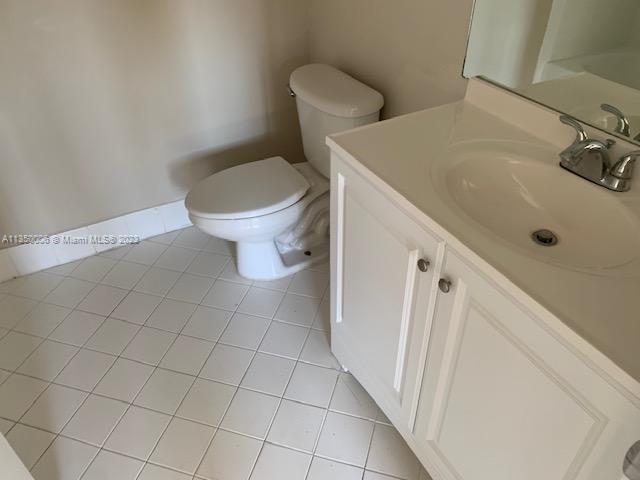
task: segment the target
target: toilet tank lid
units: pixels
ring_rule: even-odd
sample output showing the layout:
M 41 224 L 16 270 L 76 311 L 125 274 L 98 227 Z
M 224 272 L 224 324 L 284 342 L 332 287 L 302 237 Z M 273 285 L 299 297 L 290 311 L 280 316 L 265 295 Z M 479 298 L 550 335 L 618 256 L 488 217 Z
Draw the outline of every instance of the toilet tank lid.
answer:
M 347 118 L 355 118 L 365 116 L 379 111 L 384 103 L 383 96 L 375 90 L 345 73 L 331 66 L 323 64 L 310 64 L 298 68 L 290 75 L 290 87 L 297 96 L 314 107 L 326 113 L 336 116 Z

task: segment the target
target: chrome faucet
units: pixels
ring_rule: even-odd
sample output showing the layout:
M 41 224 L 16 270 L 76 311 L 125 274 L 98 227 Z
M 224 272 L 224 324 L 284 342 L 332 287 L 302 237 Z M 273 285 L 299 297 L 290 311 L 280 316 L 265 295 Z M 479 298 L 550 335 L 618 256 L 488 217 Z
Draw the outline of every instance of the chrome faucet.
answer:
M 611 190 L 622 192 L 630 189 L 633 170 L 636 160 L 640 155 L 640 150 L 631 152 L 621 158 L 613 165 L 610 158 L 610 148 L 615 144 L 615 140 L 609 139 L 604 143 L 598 140 L 590 139 L 579 122 L 571 116 L 561 115 L 559 121 L 574 128 L 577 135 L 572 145 L 567 148 L 560 153 L 560 166 L 565 169 L 585 179 Z
M 600 108 L 604 111 L 612 114 L 616 117 L 617 121 L 617 125 L 614 132 L 630 137 L 630 124 L 628 119 L 621 110 L 609 104 L 603 103 Z

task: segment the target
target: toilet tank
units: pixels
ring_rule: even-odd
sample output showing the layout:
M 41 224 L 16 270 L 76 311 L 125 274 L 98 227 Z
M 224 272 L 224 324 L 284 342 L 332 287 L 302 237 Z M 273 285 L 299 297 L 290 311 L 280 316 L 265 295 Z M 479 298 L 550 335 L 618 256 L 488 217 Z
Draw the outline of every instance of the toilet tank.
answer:
M 330 177 L 330 152 L 325 143 L 326 136 L 339 132 L 378 121 L 380 111 L 384 103 L 383 97 L 380 93 L 343 72 L 328 65 L 320 64 L 309 64 L 296 69 L 290 76 L 290 87 L 295 95 L 305 157 L 316 169 L 326 177 Z

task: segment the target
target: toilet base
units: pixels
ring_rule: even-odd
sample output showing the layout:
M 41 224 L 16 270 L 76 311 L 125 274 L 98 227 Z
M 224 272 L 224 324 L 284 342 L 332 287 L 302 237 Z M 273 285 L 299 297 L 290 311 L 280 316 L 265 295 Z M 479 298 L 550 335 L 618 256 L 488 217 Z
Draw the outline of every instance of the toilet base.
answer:
M 283 278 L 319 263 L 329 258 L 329 244 L 328 240 L 306 251 L 294 250 L 281 254 L 274 241 L 258 242 L 236 242 L 237 256 L 237 268 L 240 275 L 248 279 L 265 281 Z M 305 252 L 309 252 L 308 256 Z

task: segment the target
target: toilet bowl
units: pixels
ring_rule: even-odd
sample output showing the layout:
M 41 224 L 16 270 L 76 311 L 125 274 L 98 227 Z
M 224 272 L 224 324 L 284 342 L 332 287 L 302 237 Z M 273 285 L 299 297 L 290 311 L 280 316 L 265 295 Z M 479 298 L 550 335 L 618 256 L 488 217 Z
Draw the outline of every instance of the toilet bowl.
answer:
M 203 180 L 190 191 L 185 202 L 191 220 L 197 228 L 213 236 L 236 242 L 236 261 L 239 274 L 252 280 L 271 280 L 284 277 L 327 259 L 329 254 L 329 195 L 330 155 L 324 141 L 328 135 L 377 121 L 384 100 L 379 93 L 346 74 L 327 65 L 313 64 L 297 68 L 290 77 L 290 89 L 295 97 L 302 135 L 304 152 L 307 162 L 290 165 L 283 157 L 272 157 L 223 170 Z

